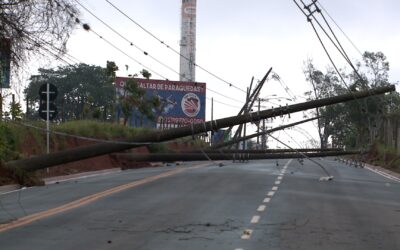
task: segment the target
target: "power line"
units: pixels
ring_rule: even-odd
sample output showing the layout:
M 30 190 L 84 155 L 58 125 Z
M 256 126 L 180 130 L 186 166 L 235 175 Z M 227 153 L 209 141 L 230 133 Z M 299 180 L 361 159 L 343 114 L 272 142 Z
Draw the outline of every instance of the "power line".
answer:
M 291 147 L 287 144 L 283 142 L 277 138 L 271 135 L 268 135 L 277 141 L 290 149 L 294 150 L 294 151 L 302 156 L 307 159 L 314 163 L 322 169 L 325 174 L 326 174 L 329 179 L 327 180 L 331 180 L 333 178 L 323 165 L 309 157 L 305 154 Z
M 273 73 L 272 76 L 273 79 L 279 82 L 279 83 L 285 91 L 289 96 L 291 98 L 295 101 L 297 99 L 295 95 L 293 93 L 288 86 L 276 72 L 271 72 Z
M 139 23 L 129 16 L 123 11 L 111 2 L 108 0 L 104 0 L 124 16 L 152 37 L 171 50 L 175 53 L 189 62 L 191 62 L 191 60 L 183 55 L 179 52 L 167 44 L 147 29 L 141 25 Z M 192 64 L 196 67 L 197 67 L 215 78 L 227 84 L 231 87 L 233 87 L 247 94 L 247 92 L 246 91 L 227 81 L 213 73 L 198 64 L 194 63 Z
M 26 38 L 28 39 L 32 42 L 33 42 L 35 46 L 39 45 L 41 49 L 45 50 L 46 51 L 58 59 L 62 61 L 66 64 L 72 66 L 71 62 L 69 62 L 65 59 L 63 58 L 55 52 L 48 48 L 47 48 L 43 45 L 42 45 L 37 41 L 29 37 Z
M 133 46 L 142 52 L 143 52 L 144 55 L 148 56 L 165 67 L 169 69 L 180 76 L 182 75 L 179 72 L 175 70 L 171 67 L 152 56 L 147 52 L 131 42 L 131 41 L 124 36 L 98 17 L 92 12 L 85 7 L 85 6 L 81 4 L 76 0 L 75 1 L 93 16 L 102 23 L 127 42 L 132 46 Z M 151 69 L 132 57 L 112 43 L 96 32 L 91 28 L 89 29 L 94 33 L 100 38 L 119 51 L 133 60 L 140 65 L 144 67 L 148 70 L 165 79 L 168 80 L 167 78 Z M 214 93 L 226 98 L 242 104 L 243 102 L 234 98 L 228 96 L 220 93 L 211 89 L 208 87 L 205 88 L 208 90 Z M 189 78 L 184 77 L 187 79 Z
M 134 47 L 140 51 L 145 55 L 149 57 L 161 65 L 174 72 L 180 75 L 179 72 L 174 69 L 151 55 L 146 51 L 135 44 L 112 27 L 96 15 L 86 7 L 77 0 L 73 0 L 76 2 L 84 9 L 95 18 L 99 21 L 116 34 L 124 40 L 129 43 L 129 45 Z
M 108 44 L 135 62 L 139 65 L 152 72 L 160 77 L 165 79 L 168 80 L 168 78 L 167 78 L 160 73 L 151 69 L 125 52 L 121 49 L 105 38 L 95 31 L 90 27 L 90 29 L 89 30 L 95 34 L 101 39 L 103 40 Z
M 317 2 L 317 3 L 325 12 L 328 16 L 333 22 L 336 26 L 346 38 L 357 51 L 362 57 L 363 55 L 363 53 L 361 51 L 350 38 L 339 25 L 333 18 L 320 2 Z
M 312 17 L 334 46 L 346 61 L 351 67 L 360 79 L 362 81 L 364 80 L 358 72 L 358 71 L 353 64 L 344 49 L 337 37 L 321 11 L 316 4 L 317 0 L 312 0 L 312 3 L 308 5 L 305 4 L 303 0 L 300 0 L 304 7 L 309 13 L 309 14 L 305 13 L 301 7 L 299 5 L 296 0 L 293 0 L 295 3 L 307 18 L 307 21 L 310 22 L 314 29 L 315 31 L 315 28 L 310 17 Z M 315 16 L 314 14 L 315 12 L 320 13 L 320 14 L 323 18 L 325 22 L 325 23 L 334 37 L 336 41 L 337 42 L 335 42 Z M 315 10 L 311 10 L 311 6 L 315 6 Z
M 312 0 L 312 3 L 308 5 L 305 4 L 303 0 L 299 0 L 303 3 L 304 9 L 308 10 L 309 14 L 305 13 L 296 0 L 292 0 L 307 18 L 307 20 L 311 25 L 315 33 L 325 52 L 333 66 L 336 72 L 337 73 L 349 92 L 354 96 L 354 93 L 352 92 L 342 76 L 329 53 L 320 36 L 312 21 L 315 20 L 319 26 L 324 32 L 331 42 L 335 45 L 336 49 L 340 52 L 345 59 L 353 69 L 355 73 L 359 78 L 361 82 L 365 82 L 365 79 L 359 74 L 357 69 L 356 69 L 347 55 L 347 54 L 341 45 L 340 42 L 321 11 L 316 4 L 318 0 Z M 314 15 L 315 11 L 316 12 L 320 13 L 329 29 L 335 38 L 341 49 L 339 49 L 337 45 L 326 31 L 322 26 L 318 20 Z M 364 101 L 365 107 L 363 108 L 362 104 L 358 99 L 354 98 L 359 107 L 362 112 L 367 114 L 367 118 L 369 126 L 371 125 L 371 115 L 368 110 L 368 106 L 365 99 Z M 367 90 L 372 93 L 372 90 L 367 86 Z M 315 6 L 315 10 L 311 10 L 311 6 Z M 313 19 L 309 18 L 312 17 Z
M 96 32 L 88 25 L 83 24 L 83 28 L 86 30 L 90 30 L 91 31 L 95 34 L 101 39 L 102 39 L 111 46 L 119 51 L 129 58 L 148 70 L 165 79 L 168 80 L 167 78 L 146 66 L 142 64 L 142 63 L 131 56 L 112 43 Z M 128 41 L 133 47 L 133 43 L 128 40 L 128 39 L 118 32 L 105 22 L 99 18 L 93 13 L 89 10 L 83 5 L 81 4 L 76 0 L 75 1 L 97 19 L 122 38 L 126 41 Z M 243 102 L 234 98 L 225 95 L 206 87 L 207 90 L 223 97 L 242 104 Z M 181 75 L 176 71 L 167 65 L 164 64 L 155 58 L 151 57 L 152 58 L 161 64 L 165 66 L 173 71 L 179 75 Z M 135 45 L 136 48 L 140 50 L 146 55 L 148 55 L 148 53 L 137 46 Z M 82 22 L 77 18 L 75 18 L 76 23 L 80 24 Z M 72 17 L 76 17 L 74 13 L 69 12 L 69 13 Z
M 307 18 L 307 20 L 311 25 L 316 35 L 326 54 L 329 60 L 333 66 L 336 72 L 347 89 L 354 97 L 354 94 L 350 89 L 339 70 L 334 62 L 317 30 L 310 16 L 314 18 L 314 20 L 316 19 L 313 14 L 315 12 L 313 12 L 306 6 L 302 0 L 300 0 L 303 4 L 305 9 L 307 9 L 310 13 L 311 14 L 307 14 L 301 7 L 297 2 L 298 1 L 294 0 L 293 1 L 300 10 Z M 358 99 L 354 98 L 359 105 L 360 109 L 361 108 L 361 104 Z M 316 0 L 312 0 L 315 4 Z M 325 35 L 329 36 L 326 32 Z
M 235 108 L 243 108 L 241 107 L 229 104 L 219 101 L 214 98 L 213 97 L 213 101 L 220 104 L 230 107 Z M 207 97 L 208 100 L 211 100 L 211 98 Z
M 101 39 L 103 40 L 111 46 L 122 53 L 123 54 L 128 57 L 132 60 L 146 69 L 163 78 L 166 80 L 168 80 L 168 78 L 167 78 L 148 67 L 142 64 L 142 63 L 131 56 L 115 45 L 93 30 L 91 27 L 90 30 L 91 31 L 95 34 Z M 206 89 L 214 93 L 229 99 L 240 103 L 244 103 L 242 101 L 238 100 L 210 89 L 211 88 L 206 87 Z

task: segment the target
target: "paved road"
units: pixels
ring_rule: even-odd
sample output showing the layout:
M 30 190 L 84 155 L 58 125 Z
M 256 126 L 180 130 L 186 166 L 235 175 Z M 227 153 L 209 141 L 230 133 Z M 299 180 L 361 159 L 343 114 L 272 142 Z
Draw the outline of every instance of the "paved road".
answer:
M 244 249 L 400 249 L 400 183 L 386 178 L 366 169 L 350 167 L 330 159 L 319 159 L 320 163 L 335 177 L 333 181 L 319 181 L 323 173 L 319 167 L 308 161 L 302 165 L 296 160 L 280 160 L 278 167 L 275 160 L 252 161 L 248 163 L 238 163 L 226 162 L 224 167 L 193 162 L 178 166 L 123 171 L 106 175 L 91 177 L 0 195 L 0 249 L 7 249 L 192 249 Z

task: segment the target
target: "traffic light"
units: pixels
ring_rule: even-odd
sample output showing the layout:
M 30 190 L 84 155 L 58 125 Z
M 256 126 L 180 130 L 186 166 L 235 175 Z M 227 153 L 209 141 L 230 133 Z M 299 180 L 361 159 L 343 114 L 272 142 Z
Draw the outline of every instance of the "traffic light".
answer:
M 57 109 L 55 102 L 58 92 L 56 86 L 52 84 L 42 84 L 39 90 L 39 95 L 40 99 L 39 104 L 39 115 L 42 119 L 47 120 L 47 109 L 48 107 L 49 115 L 49 120 L 53 120 L 57 115 L 58 112 Z

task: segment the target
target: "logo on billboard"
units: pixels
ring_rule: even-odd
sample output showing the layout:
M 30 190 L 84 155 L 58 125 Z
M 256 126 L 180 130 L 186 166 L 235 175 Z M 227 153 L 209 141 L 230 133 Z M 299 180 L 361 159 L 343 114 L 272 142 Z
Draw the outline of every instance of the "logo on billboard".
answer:
M 183 111 L 185 115 L 189 117 L 193 117 L 197 116 L 200 110 L 201 106 L 200 100 L 198 96 L 196 94 L 192 93 L 188 93 L 182 97 L 181 106 Z

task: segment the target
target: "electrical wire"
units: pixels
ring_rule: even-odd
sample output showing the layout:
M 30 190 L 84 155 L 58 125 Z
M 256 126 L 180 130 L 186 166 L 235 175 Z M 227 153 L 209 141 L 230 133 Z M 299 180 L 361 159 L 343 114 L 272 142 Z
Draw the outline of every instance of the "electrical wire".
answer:
M 272 79 L 276 80 L 282 87 L 289 96 L 289 97 L 295 101 L 296 101 L 297 98 L 296 97 L 293 93 L 288 86 L 278 74 L 274 71 L 273 73 L 272 71 Z
M 91 28 L 90 27 L 90 31 L 97 35 L 97 36 L 115 49 L 117 50 L 126 56 L 139 65 L 149 71 L 154 73 L 154 74 L 159 76 L 160 77 L 166 79 L 164 80 L 168 80 L 168 78 L 167 78 L 160 73 L 151 69 L 125 52 L 121 49 L 105 38 Z
M 192 60 L 183 55 L 179 52 L 167 44 L 147 29 L 141 25 L 136 21 L 119 8 L 110 1 L 108 0 L 104 0 L 120 13 L 140 28 L 145 32 L 165 46 L 169 49 L 171 50 L 182 58 L 186 60 L 191 63 Z M 240 91 L 247 94 L 247 91 L 240 88 L 235 85 L 234 84 L 227 81 L 208 70 L 196 63 L 193 63 L 194 66 L 197 67 L 215 78 Z
M 27 213 L 21 202 L 21 198 L 22 188 L 20 188 L 18 192 L 18 195 L 17 202 L 19 206 L 23 212 L 24 216 L 25 215 L 26 217 Z
M 146 66 L 142 64 L 142 63 L 131 56 L 102 36 L 93 30 L 91 27 L 87 26 L 87 28 L 84 27 L 84 29 L 92 31 L 95 34 L 101 39 L 102 39 L 111 46 L 135 62 L 151 72 L 167 80 L 169 79 Z M 81 6 L 85 8 L 88 12 L 94 16 L 105 25 L 112 30 L 121 37 L 132 45 L 134 44 L 131 42 L 110 26 L 99 18 L 93 13 L 78 2 Z M 234 98 L 228 96 L 220 93 L 211 89 L 208 87 L 206 87 L 207 90 L 223 97 L 239 103 L 242 104 L 243 102 Z M 165 65 L 166 66 L 179 75 L 181 75 L 176 71 L 172 69 L 172 68 L 165 64 Z M 71 17 L 75 17 L 75 13 L 67 12 L 69 13 Z M 80 24 L 81 22 L 76 16 L 75 21 Z M 147 52 L 137 47 L 139 49 L 145 54 L 149 54 Z M 159 61 L 162 65 L 163 63 L 157 59 L 155 57 L 154 60 Z M 62 5 L 56 1 L 60 6 Z M 64 10 L 68 11 L 66 8 Z
M 191 80 L 190 79 L 181 74 L 176 70 L 161 61 L 156 58 L 152 56 L 146 51 L 135 44 L 126 37 L 124 36 L 119 32 L 104 21 L 87 8 L 77 0 L 73 0 L 75 1 L 90 14 L 121 38 L 140 51 L 145 55 L 148 56 L 155 61 L 161 65 L 165 67 L 175 73 L 179 76 L 187 80 Z M 235 101 L 239 103 L 243 103 L 244 102 L 238 100 L 219 93 L 215 91 L 211 90 L 207 87 L 206 88 L 212 92 L 220 95 L 228 99 L 230 99 Z
M 96 15 L 86 7 L 77 0 L 73 0 L 77 3 L 90 14 L 108 28 L 124 40 L 129 43 L 129 45 L 134 47 L 145 55 L 149 57 L 161 65 L 179 75 L 180 75 L 180 73 L 171 67 L 164 63 L 159 60 L 151 55 L 145 50 L 140 47 L 131 41 L 126 37 L 119 32 L 104 21 Z
M 330 174 L 323 165 L 309 157 L 305 154 L 291 147 L 277 138 L 271 135 L 268 135 L 283 145 L 294 151 L 302 156 L 307 159 L 314 163 L 321 168 L 328 178 L 332 178 L 332 176 Z
M 352 68 L 357 76 L 362 81 L 360 82 L 365 82 L 365 80 L 359 73 L 352 63 L 340 42 L 334 32 L 329 23 L 317 5 L 317 0 L 312 0 L 312 3 L 310 5 L 306 5 L 303 0 L 300 0 L 304 7 L 304 9 L 308 10 L 309 14 L 305 13 L 296 0 L 292 0 L 300 10 L 307 18 L 307 20 L 311 25 L 315 33 L 325 52 L 333 66 L 336 72 L 337 73 L 349 92 L 354 96 L 354 93 L 352 92 L 342 76 L 329 53 L 318 32 L 313 23 L 313 20 L 315 20 L 321 29 L 340 53 L 345 59 Z M 316 17 L 315 18 L 314 12 L 320 13 L 326 24 L 333 35 L 338 44 L 340 48 L 336 44 L 320 23 Z M 369 126 L 369 128 L 371 124 L 371 120 L 367 105 L 364 99 L 365 108 L 358 99 L 354 98 L 360 109 L 362 113 L 367 113 L 367 117 Z M 371 94 L 373 91 L 367 85 L 367 89 Z M 310 7 L 314 4 L 315 10 L 311 11 Z M 313 19 L 309 18 L 312 17 Z
M 363 55 L 363 53 L 361 51 L 350 38 L 339 25 L 329 13 L 325 7 L 319 2 L 316 3 L 321 7 L 321 9 L 325 11 L 325 12 L 328 16 L 333 22 L 336 26 L 346 38 L 362 57 Z
M 345 82 L 341 74 L 338 70 L 327 50 L 311 20 L 311 24 L 317 36 L 327 55 L 335 69 L 338 74 L 348 90 L 351 92 L 348 85 Z M 325 21 L 331 32 L 337 41 L 339 45 L 342 49 L 345 56 L 348 58 L 347 54 L 344 50 L 336 36 L 330 26 L 323 14 L 322 12 L 319 12 Z M 361 81 L 364 82 L 365 80 L 359 73 L 358 71 L 351 62 L 349 58 L 348 60 L 349 65 L 350 65 L 353 69 L 356 74 Z M 365 111 L 368 115 L 367 116 L 368 122 L 370 125 L 371 121 L 370 115 L 368 111 L 368 107 L 366 103 L 366 100 L 364 100 L 365 108 L 364 106 Z M 310 14 L 317 22 L 321 28 L 330 39 L 333 43 L 334 43 L 330 37 L 319 23 L 315 16 L 310 12 Z M 362 112 L 363 109 L 361 103 L 358 99 L 357 102 Z M 372 92 L 368 87 L 368 90 L 371 94 Z M 303 3 L 304 4 L 303 0 L 299 0 Z M 339 51 L 341 50 L 337 48 L 337 45 L 336 47 Z M 315 1 L 314 4 L 318 1 Z
M 139 61 L 134 58 L 115 45 L 96 32 L 91 28 L 90 27 L 90 31 L 91 31 L 95 34 L 101 39 L 103 40 L 108 44 L 135 62 L 151 72 L 152 72 L 157 75 L 166 80 L 170 80 L 169 79 L 157 72 L 146 66 Z M 243 103 L 242 101 L 238 100 L 210 89 L 211 88 L 206 87 L 207 90 L 214 93 L 231 100 L 239 103 Z
M 230 107 L 235 108 L 243 108 L 241 107 L 229 104 L 219 101 L 214 98 L 212 99 L 208 97 L 206 98 L 211 101 L 212 100 L 217 103 Z
M 311 25 L 316 35 L 326 54 L 329 60 L 333 66 L 336 72 L 339 76 L 341 80 L 349 92 L 350 93 L 353 95 L 354 99 L 358 104 L 360 108 L 360 110 L 362 106 L 359 100 L 354 97 L 354 94 L 350 89 L 348 85 L 344 79 L 342 75 L 338 69 L 332 58 L 327 49 L 315 26 L 312 21 L 309 17 L 303 10 L 297 2 L 298 1 L 294 0 L 293 1 L 296 5 L 307 18 L 307 19 Z M 310 15 L 314 17 L 311 12 L 311 14 Z M 302 0 L 300 1 L 304 2 Z

